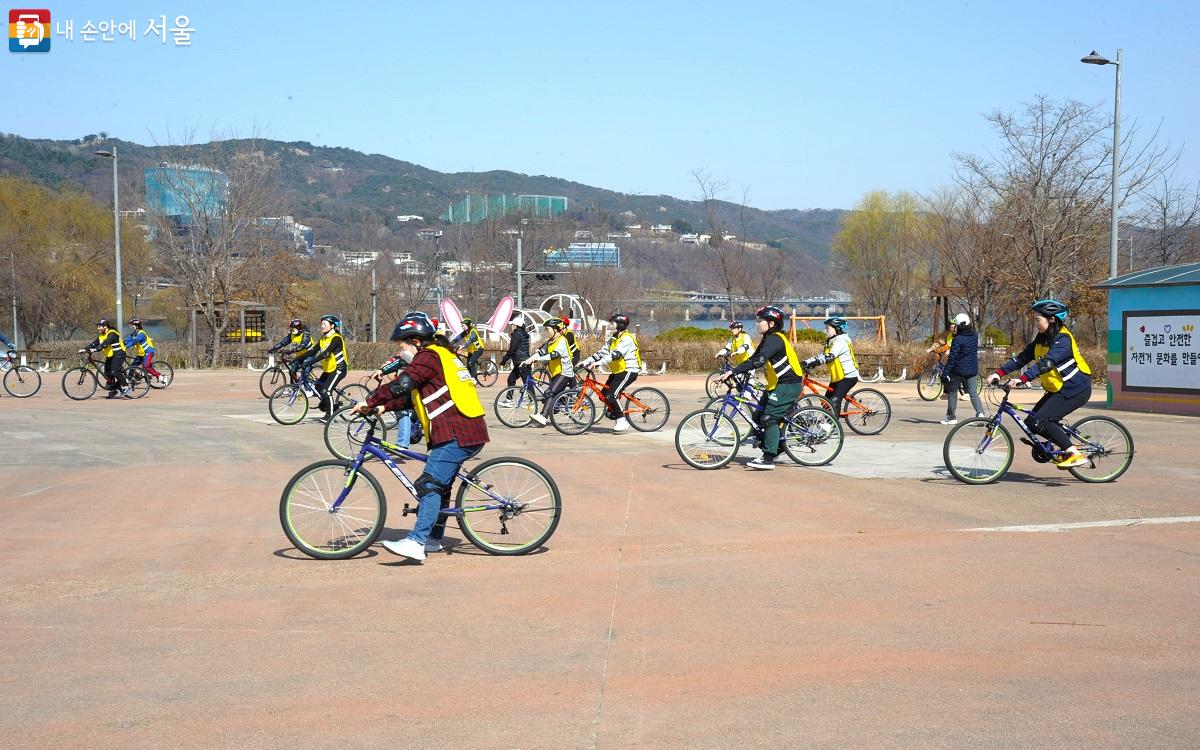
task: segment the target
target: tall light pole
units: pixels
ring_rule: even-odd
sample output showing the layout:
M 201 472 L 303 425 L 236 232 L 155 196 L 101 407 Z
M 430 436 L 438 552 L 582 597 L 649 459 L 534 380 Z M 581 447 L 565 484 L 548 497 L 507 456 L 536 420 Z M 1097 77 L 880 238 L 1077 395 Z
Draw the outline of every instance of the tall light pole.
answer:
M 1097 54 L 1095 50 L 1080 60 L 1084 64 L 1105 65 L 1111 64 L 1116 66 L 1114 105 L 1112 176 L 1110 243 L 1110 278 L 1117 276 L 1118 272 L 1118 180 L 1120 160 L 1120 139 L 1119 141 L 1122 49 L 1118 49 L 1115 62 Z
M 377 343 L 377 297 L 376 274 L 376 267 L 372 264 L 371 275 L 371 343 Z
M 115 143 L 110 151 L 99 151 L 93 152 L 99 156 L 112 159 L 113 167 L 114 202 L 115 265 L 116 311 L 116 325 L 118 330 L 124 325 L 122 295 L 122 271 L 120 237 L 119 201 L 118 178 L 118 161 L 117 148 Z
M 11 288 L 12 318 L 12 345 L 18 349 L 22 348 L 20 341 L 20 333 L 17 318 L 17 291 L 15 268 L 15 253 L 9 253 L 12 284 Z

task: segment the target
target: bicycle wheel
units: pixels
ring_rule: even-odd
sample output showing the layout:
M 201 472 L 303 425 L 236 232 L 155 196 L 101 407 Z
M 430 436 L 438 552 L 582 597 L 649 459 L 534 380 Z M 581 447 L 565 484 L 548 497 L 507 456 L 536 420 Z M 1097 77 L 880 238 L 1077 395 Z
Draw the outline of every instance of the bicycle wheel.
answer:
M 37 393 L 41 386 L 41 378 L 36 369 L 26 365 L 18 365 L 4 373 L 3 382 L 4 389 L 12 396 L 18 398 L 25 398 L 30 397 Z
M 598 415 L 595 403 L 590 395 L 582 393 L 579 389 L 568 389 L 555 397 L 550 410 L 552 425 L 563 434 L 570 435 L 578 435 L 589 429 L 596 420 Z
M 502 424 L 514 428 L 520 428 L 529 424 L 533 415 L 539 412 L 539 402 L 536 394 L 522 386 L 512 386 L 502 390 L 494 402 L 494 412 Z
M 498 368 L 493 359 L 480 359 L 477 365 L 477 373 L 476 380 L 479 385 L 483 387 L 489 387 L 495 384 L 498 379 Z
M 741 439 L 738 428 L 730 418 L 721 412 L 702 409 L 691 413 L 683 418 L 677 427 L 675 437 L 675 446 L 678 454 L 686 463 L 695 468 L 704 470 L 721 468 L 728 464 L 737 454 Z
M 653 387 L 636 388 L 630 395 L 622 394 L 626 419 L 634 429 L 643 432 L 655 431 L 661 429 L 668 420 L 670 413 L 670 404 L 665 394 Z M 633 401 L 640 402 L 641 406 Z
M 1092 483 L 1113 482 L 1131 466 L 1134 452 L 1133 438 L 1124 425 L 1112 418 L 1104 416 L 1089 416 L 1072 425 L 1073 439 L 1090 459 L 1090 464 L 1068 468 L 1069 472 L 1082 481 Z
M 944 441 L 943 456 L 946 467 L 957 480 L 970 484 L 987 484 L 997 481 L 1010 469 L 1014 454 L 1014 447 L 1011 433 L 1002 425 L 993 425 L 992 420 L 977 418 L 962 422 L 949 431 Z
M 324 442 L 330 453 L 337 458 L 351 460 L 358 454 L 372 424 L 375 426 L 375 435 L 381 440 L 387 440 L 387 429 L 378 415 L 350 414 L 352 407 L 347 407 L 335 413 L 334 418 L 324 424 Z
M 842 406 L 845 413 L 843 418 L 851 430 L 861 435 L 875 435 L 883 431 L 890 422 L 892 411 L 889 400 L 879 391 L 869 388 L 861 388 L 848 394 L 847 399 L 843 399 Z M 848 399 L 852 399 L 856 403 L 851 403 Z
M 353 557 L 374 543 L 383 529 L 386 517 L 386 498 L 379 483 L 367 470 L 361 469 L 347 481 L 351 461 L 324 460 L 307 466 L 294 475 L 284 488 L 279 509 L 281 524 L 286 535 L 299 551 L 316 559 L 343 559 Z M 345 499 L 335 511 L 333 505 L 344 489 L 349 490 Z
M 471 543 L 488 554 L 509 556 L 526 554 L 544 545 L 554 532 L 561 517 L 561 497 L 555 482 L 545 469 L 528 460 L 512 457 L 498 457 L 484 462 L 468 473 L 471 481 L 461 481 L 454 504 L 460 529 Z
M 799 407 L 820 408 L 832 413 L 832 405 L 828 399 L 822 396 L 810 393 L 799 398 L 796 403 Z
M 783 432 L 783 450 L 795 463 L 806 466 L 822 466 L 830 463 L 839 455 L 844 443 L 844 434 L 839 422 L 830 411 L 819 407 L 801 407 L 792 411 L 785 420 Z
M 711 399 L 719 397 L 724 392 L 724 385 L 720 382 L 723 377 L 729 371 L 723 370 L 717 370 L 712 372 L 706 377 L 705 386 L 705 392 L 708 398 Z
M 130 389 L 130 397 L 134 399 L 138 399 L 143 397 L 149 393 L 150 389 L 149 377 L 145 371 L 139 366 L 134 366 L 126 370 L 126 381 Z
M 309 409 L 308 399 L 300 386 L 289 384 L 278 387 L 271 395 L 269 399 L 269 411 L 273 419 L 281 424 L 288 425 L 298 424 L 306 416 Z
M 151 363 L 152 368 L 158 372 L 159 376 L 150 375 L 150 387 L 157 389 L 163 389 L 169 386 L 174 380 L 174 372 L 173 367 L 164 361 L 156 360 Z M 260 390 L 262 386 L 260 377 Z
M 260 376 L 259 387 L 264 397 L 269 398 L 280 386 L 291 382 L 290 373 L 288 370 L 278 365 L 265 369 Z
M 94 395 L 98 387 L 96 376 L 88 367 L 75 367 L 64 373 L 61 383 L 62 390 L 69 399 L 76 400 L 85 400 Z
M 531 375 L 534 380 L 540 384 L 544 385 L 548 385 L 551 379 L 548 369 L 543 365 L 534 367 L 531 371 Z
M 742 439 L 746 440 L 751 437 L 756 425 L 751 423 L 750 411 L 748 406 L 742 405 L 742 409 L 732 409 L 725 412 L 725 415 L 735 424 Z M 703 409 L 710 411 L 722 411 L 724 396 L 710 399 Z
M 362 403 L 364 403 L 370 395 L 371 391 L 367 386 L 357 383 L 353 383 L 340 388 L 341 395 L 334 406 L 335 409 L 339 409 L 344 406 Z
M 936 369 L 930 369 L 921 373 L 917 379 L 917 388 L 919 397 L 923 400 L 928 401 L 932 401 L 937 400 L 943 391 L 943 387 L 939 373 Z

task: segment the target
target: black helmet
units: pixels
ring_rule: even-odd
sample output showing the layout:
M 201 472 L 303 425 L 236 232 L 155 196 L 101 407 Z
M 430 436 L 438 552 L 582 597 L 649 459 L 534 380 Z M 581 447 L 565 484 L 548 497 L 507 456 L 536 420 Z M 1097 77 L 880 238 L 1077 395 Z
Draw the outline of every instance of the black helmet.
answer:
M 1064 322 L 1069 312 L 1068 306 L 1064 303 L 1056 299 L 1043 299 L 1035 302 L 1031 307 L 1032 310 L 1048 318 L 1055 318 L 1061 322 Z
M 414 338 L 424 341 L 429 341 L 433 339 L 437 331 L 436 327 L 431 318 L 426 313 L 418 311 L 409 313 L 397 323 L 390 337 L 392 341 L 399 341 Z
M 742 329 L 743 325 L 741 321 L 735 320 L 730 323 L 728 327 L 732 330 L 737 329 Z
M 768 321 L 769 323 L 773 323 L 777 327 L 782 327 L 785 316 L 784 312 L 779 308 L 775 306 L 766 306 L 756 311 L 756 318 Z
M 541 324 L 545 327 L 552 328 L 556 330 L 563 330 L 564 325 L 561 319 L 556 317 L 551 317 Z
M 324 321 L 328 321 L 335 328 L 340 328 L 341 324 L 340 318 L 334 315 L 328 314 L 321 317 L 320 320 Z
M 141 319 L 136 317 L 129 320 L 128 323 L 130 325 L 139 328 L 143 328 L 143 323 Z
M 302 329 L 304 328 L 304 324 L 302 320 L 298 318 L 293 318 L 295 319 L 290 320 L 288 326 L 289 328 Z
M 103 327 L 107 328 L 110 327 L 110 323 L 108 319 L 104 318 L 99 319 L 96 325 L 98 327 Z
M 474 320 L 469 317 L 463 317 L 462 320 L 462 324 L 467 327 L 471 327 L 474 326 Z
M 848 323 L 847 319 L 838 316 L 828 318 L 823 321 L 823 325 L 829 326 L 835 329 L 840 334 L 845 333 Z
M 626 331 L 630 323 L 630 317 L 624 313 L 618 312 L 614 312 L 609 319 L 610 322 L 614 323 L 618 331 Z

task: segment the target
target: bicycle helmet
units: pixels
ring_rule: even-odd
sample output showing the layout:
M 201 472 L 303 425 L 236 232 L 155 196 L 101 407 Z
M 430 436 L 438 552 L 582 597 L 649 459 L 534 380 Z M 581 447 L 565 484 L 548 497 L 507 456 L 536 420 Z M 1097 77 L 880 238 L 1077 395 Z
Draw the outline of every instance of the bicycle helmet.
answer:
M 1068 315 L 1069 310 L 1066 304 L 1056 299 L 1043 299 L 1037 301 L 1031 306 L 1031 310 L 1048 318 L 1056 318 L 1062 323 Z
M 296 318 L 289 321 L 288 328 L 303 329 L 304 325 L 302 319 Z
M 741 321 L 737 321 L 735 320 L 730 323 L 728 327 L 732 330 L 738 330 L 743 329 L 743 325 Z
M 609 321 L 615 324 L 618 331 L 623 331 L 627 329 L 630 323 L 630 316 L 620 312 L 615 312 L 610 316 Z
M 775 306 L 766 306 L 756 311 L 756 318 L 768 321 L 778 327 L 782 327 L 783 321 L 785 316 L 782 310 Z
M 549 328 L 559 331 L 563 329 L 564 325 L 561 319 L 553 317 L 546 320 L 542 325 Z
M 139 328 L 139 329 L 143 327 L 143 323 L 141 319 L 135 317 L 129 320 L 128 323 L 131 327 L 132 326 Z
M 414 338 L 424 341 L 431 341 L 437 332 L 437 328 L 433 321 L 426 313 L 417 311 L 409 313 L 397 323 L 390 337 L 392 341 L 399 341 Z
M 474 326 L 474 320 L 469 317 L 463 317 L 461 323 L 466 327 L 470 327 Z
M 953 319 L 953 324 L 957 326 L 970 325 L 970 316 L 964 313 L 960 313 Z
M 110 323 L 108 319 L 102 318 L 97 321 L 96 326 L 99 327 L 103 327 L 107 328 L 110 327 Z
M 823 321 L 823 325 L 832 327 L 839 334 L 845 333 L 848 323 L 845 318 L 835 316 L 828 318 Z
M 324 315 L 319 319 L 323 321 L 327 321 L 335 328 L 340 328 L 341 324 L 340 320 L 337 316 L 329 314 L 331 315 Z

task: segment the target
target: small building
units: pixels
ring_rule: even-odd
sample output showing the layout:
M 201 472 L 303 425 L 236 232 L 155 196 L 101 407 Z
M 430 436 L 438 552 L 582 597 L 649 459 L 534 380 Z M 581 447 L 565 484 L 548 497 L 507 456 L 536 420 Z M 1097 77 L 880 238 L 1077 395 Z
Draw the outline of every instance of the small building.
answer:
M 1110 407 L 1127 410 L 1200 416 L 1200 262 L 1142 270 L 1113 278 L 1096 286 L 1108 290 L 1108 403 Z
M 669 234 L 672 230 L 672 226 L 668 224 L 656 224 L 651 226 L 651 231 L 656 234 Z
M 545 255 L 545 261 L 546 265 L 570 266 L 574 265 L 585 266 L 601 266 L 620 267 L 620 254 L 619 247 L 613 243 L 572 243 L 565 249 L 556 249 L 548 251 Z

